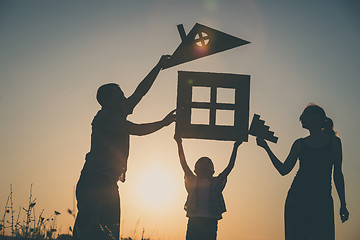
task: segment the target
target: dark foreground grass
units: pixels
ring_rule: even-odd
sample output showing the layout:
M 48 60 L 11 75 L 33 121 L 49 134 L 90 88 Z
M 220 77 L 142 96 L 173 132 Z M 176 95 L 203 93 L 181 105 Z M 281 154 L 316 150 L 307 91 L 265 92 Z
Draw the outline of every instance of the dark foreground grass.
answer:
M 0 240 L 73 240 L 71 233 L 72 229 L 70 225 L 68 232 L 70 234 L 59 234 L 57 223 L 57 217 L 62 214 L 57 211 L 53 211 L 51 215 L 46 217 L 44 215 L 44 210 L 43 208 L 39 216 L 35 215 L 36 200 L 32 193 L 32 183 L 30 186 L 30 191 L 27 206 L 21 207 L 16 212 L 13 203 L 13 194 L 12 185 L 10 185 L 10 193 L 6 202 L 3 216 L 0 219 Z M 139 219 L 135 227 L 132 237 L 121 237 L 121 240 L 132 240 L 139 239 L 135 236 L 141 236 L 141 240 L 155 240 L 148 238 L 144 238 L 145 229 L 143 229 L 142 234 L 138 235 L 137 231 L 138 229 Z M 73 206 L 73 210 L 68 209 L 67 213 L 74 217 L 74 221 L 76 215 L 75 210 L 75 206 Z
M 0 236 L 0 240 L 47 240 L 50 238 L 28 238 L 18 237 L 4 236 Z M 73 240 L 72 236 L 67 234 L 62 234 L 64 235 L 60 235 L 55 239 L 58 240 Z M 135 238 L 128 237 L 126 238 L 122 238 L 119 240 L 135 240 Z M 140 240 L 152 240 L 149 238 L 143 238 Z

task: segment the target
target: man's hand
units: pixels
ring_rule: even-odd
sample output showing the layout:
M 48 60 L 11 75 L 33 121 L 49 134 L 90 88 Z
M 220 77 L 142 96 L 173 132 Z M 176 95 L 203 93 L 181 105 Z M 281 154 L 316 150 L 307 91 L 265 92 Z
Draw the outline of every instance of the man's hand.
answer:
M 169 125 L 176 120 L 176 113 L 175 115 L 176 110 L 177 109 L 173 110 L 161 121 L 164 123 L 164 126 L 168 126 Z
M 170 61 L 171 55 L 162 55 L 158 63 L 157 62 L 157 67 L 160 67 L 158 68 L 163 69 L 163 67 L 167 66 L 169 61 Z

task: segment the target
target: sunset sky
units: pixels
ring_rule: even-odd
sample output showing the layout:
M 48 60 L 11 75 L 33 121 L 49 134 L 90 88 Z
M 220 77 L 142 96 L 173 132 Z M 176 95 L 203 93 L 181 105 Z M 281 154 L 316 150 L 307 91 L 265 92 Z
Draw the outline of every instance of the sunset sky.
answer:
M 152 88 L 128 118 L 132 122 L 141 123 L 159 120 L 176 107 L 176 98 L 178 71 L 192 71 L 243 74 L 250 75 L 250 116 L 258 113 L 279 139 L 277 144 L 270 143 L 270 147 L 283 162 L 294 140 L 308 134 L 299 124 L 299 117 L 304 107 L 310 102 L 319 103 L 333 120 L 343 144 L 343 171 L 345 178 L 347 203 L 350 214 L 350 220 L 342 225 L 339 215 L 339 199 L 333 186 L 335 209 L 336 237 L 340 240 L 360 240 L 360 158 L 360 151 L 358 138 L 360 118 L 360 2 L 353 0 L 288 1 L 284 0 L 203 0 L 199 1 L 153 0 L 142 1 L 46 0 L 0 0 L 0 216 L 3 216 L 5 204 L 12 184 L 15 211 L 27 205 L 30 184 L 33 184 L 33 194 L 36 199 L 36 215 L 43 209 L 46 216 L 52 216 L 54 209 L 62 214 L 57 217 L 57 224 L 62 233 L 66 233 L 75 220 L 66 210 L 73 208 L 73 192 L 90 146 L 91 121 L 100 107 L 95 98 L 97 88 L 104 83 L 114 82 L 120 85 L 127 97 L 164 54 L 172 54 L 181 41 L 176 25 L 183 24 L 187 34 L 196 22 L 252 42 L 249 44 L 161 71 Z M 121 203 L 121 233 L 123 237 L 134 236 L 140 237 L 144 228 L 146 237 L 156 240 L 184 240 L 187 220 L 183 208 L 186 198 L 183 176 L 173 138 L 175 125 L 173 124 L 149 136 L 132 137 L 126 183 L 119 183 Z M 281 177 L 272 165 L 265 152 L 256 145 L 254 137 L 250 136 L 249 141 L 240 145 L 235 167 L 229 176 L 224 196 L 228 211 L 219 222 L 218 240 L 278 240 L 284 237 L 283 212 L 285 197 L 299 165 L 287 176 Z M 203 155 L 213 159 L 217 175 L 226 167 L 234 142 L 185 139 L 183 143 L 189 166 L 193 169 L 195 161 Z

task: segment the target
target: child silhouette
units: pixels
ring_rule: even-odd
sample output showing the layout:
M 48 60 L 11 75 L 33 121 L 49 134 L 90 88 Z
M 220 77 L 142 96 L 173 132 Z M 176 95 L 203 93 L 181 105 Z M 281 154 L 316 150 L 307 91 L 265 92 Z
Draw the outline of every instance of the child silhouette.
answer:
M 216 177 L 213 176 L 214 172 L 214 166 L 212 160 L 207 157 L 201 157 L 195 164 L 194 174 L 190 169 L 186 161 L 182 144 L 182 139 L 176 135 L 174 138 L 177 143 L 180 163 L 185 174 L 185 186 L 188 194 L 184 209 L 186 210 L 188 219 L 187 231 L 186 236 L 186 240 L 216 240 L 218 220 L 222 219 L 222 213 L 226 211 L 226 207 L 222 193 L 227 181 L 227 177 L 233 168 L 234 167 L 238 146 L 243 142 L 239 141 L 235 142 L 228 166 Z

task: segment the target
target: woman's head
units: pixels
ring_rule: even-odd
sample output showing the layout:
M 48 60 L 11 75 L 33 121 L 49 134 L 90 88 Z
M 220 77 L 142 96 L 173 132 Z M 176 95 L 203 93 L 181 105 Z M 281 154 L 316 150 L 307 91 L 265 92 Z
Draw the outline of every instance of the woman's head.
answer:
M 195 172 L 197 176 L 202 177 L 212 177 L 215 171 L 214 172 L 214 167 L 213 163 L 211 159 L 207 157 L 201 157 L 200 160 L 199 158 L 195 164 L 195 168 L 194 172 Z
M 319 128 L 323 131 L 328 134 L 334 135 L 336 134 L 333 128 L 333 121 L 329 118 L 327 117 L 325 112 L 323 108 L 313 103 L 310 103 L 304 110 L 300 117 L 300 120 L 302 124 L 302 127 L 309 130 L 312 129 Z

